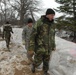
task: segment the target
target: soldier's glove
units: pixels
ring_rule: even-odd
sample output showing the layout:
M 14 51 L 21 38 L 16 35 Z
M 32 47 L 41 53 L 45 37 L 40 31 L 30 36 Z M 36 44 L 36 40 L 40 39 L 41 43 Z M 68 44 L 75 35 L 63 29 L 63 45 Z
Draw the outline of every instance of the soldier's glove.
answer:
M 34 54 L 34 51 L 33 50 L 29 50 L 28 52 L 27 50 L 27 53 L 30 59 L 30 56 L 32 58 Z
M 2 39 L 4 39 L 4 36 L 2 34 Z
M 25 41 L 23 40 L 22 39 L 22 44 L 25 45 Z
M 12 33 L 14 33 L 13 30 Z

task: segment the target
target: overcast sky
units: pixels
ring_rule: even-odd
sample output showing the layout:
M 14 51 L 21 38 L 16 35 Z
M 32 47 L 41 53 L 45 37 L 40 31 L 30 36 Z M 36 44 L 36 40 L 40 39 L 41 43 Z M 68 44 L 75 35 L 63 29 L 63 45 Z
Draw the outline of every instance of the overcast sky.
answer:
M 42 0 L 42 2 L 44 6 L 43 7 L 45 8 L 44 12 L 45 12 L 47 8 L 53 8 L 51 9 L 55 8 L 55 9 L 60 5 L 54 1 L 56 0 Z M 56 17 L 60 16 L 61 14 L 56 12 Z
M 55 8 L 59 6 L 60 5 L 56 3 L 55 0 L 41 0 L 44 2 L 42 3 L 46 5 L 43 7 L 50 8 Z

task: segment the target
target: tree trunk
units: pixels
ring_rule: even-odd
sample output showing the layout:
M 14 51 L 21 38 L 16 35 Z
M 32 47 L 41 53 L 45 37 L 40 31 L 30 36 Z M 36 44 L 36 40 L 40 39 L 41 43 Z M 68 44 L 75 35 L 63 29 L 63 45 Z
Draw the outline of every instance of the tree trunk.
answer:
M 20 18 L 20 25 L 21 27 L 24 23 L 24 15 L 21 11 Z
M 24 13 L 25 15 L 24 10 L 24 0 L 20 0 L 21 2 L 21 6 L 20 17 L 20 26 L 22 27 L 24 23 Z
M 35 18 L 34 18 L 32 10 L 30 10 L 31 15 L 34 23 L 35 23 Z

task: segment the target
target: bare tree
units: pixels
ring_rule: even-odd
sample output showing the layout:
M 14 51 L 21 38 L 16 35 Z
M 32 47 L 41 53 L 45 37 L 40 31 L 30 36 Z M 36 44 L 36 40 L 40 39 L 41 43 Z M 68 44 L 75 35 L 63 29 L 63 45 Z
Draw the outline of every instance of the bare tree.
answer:
M 30 15 L 32 18 L 35 23 L 35 16 L 38 16 L 33 13 L 37 12 L 37 13 L 42 10 L 41 9 L 39 6 L 40 5 L 40 1 L 36 0 L 0 0 L 0 14 L 1 18 L 0 16 L 1 21 L 12 20 L 12 19 L 16 19 L 20 20 L 19 23 L 21 25 L 23 25 L 25 19 Z
M 15 0 L 13 5 L 12 3 L 11 5 L 18 13 L 18 15 L 20 19 L 20 25 L 23 25 L 24 21 L 24 17 L 25 19 L 27 15 L 31 15 L 31 16 L 35 22 L 34 13 L 32 12 L 36 12 L 40 11 L 40 8 L 38 7 L 39 1 L 37 0 Z
M 15 19 L 15 13 L 14 9 L 10 6 L 10 1 L 12 0 L 1 0 L 0 3 L 0 15 L 1 19 L 0 17 L 2 23 L 3 22 L 4 22 L 8 20 L 11 21 L 13 19 Z

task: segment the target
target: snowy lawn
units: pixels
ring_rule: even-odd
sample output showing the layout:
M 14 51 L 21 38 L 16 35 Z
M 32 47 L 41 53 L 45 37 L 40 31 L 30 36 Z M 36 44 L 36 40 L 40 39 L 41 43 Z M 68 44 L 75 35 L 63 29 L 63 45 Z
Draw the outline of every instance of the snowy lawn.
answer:
M 0 75 L 39 75 L 37 74 L 32 74 L 30 70 L 30 67 L 26 65 L 25 65 L 28 61 L 28 60 L 26 56 L 26 50 L 25 50 L 23 45 L 22 44 L 22 29 L 18 28 L 15 28 L 13 29 L 14 33 L 11 40 L 12 44 L 11 42 L 10 47 L 11 52 L 9 52 L 6 48 L 5 41 L 0 41 Z M 76 44 L 73 43 L 65 40 L 58 37 L 56 37 L 56 51 L 52 52 L 50 64 L 49 62 L 49 69 L 50 67 L 49 71 L 53 74 L 50 75 L 76 75 Z

